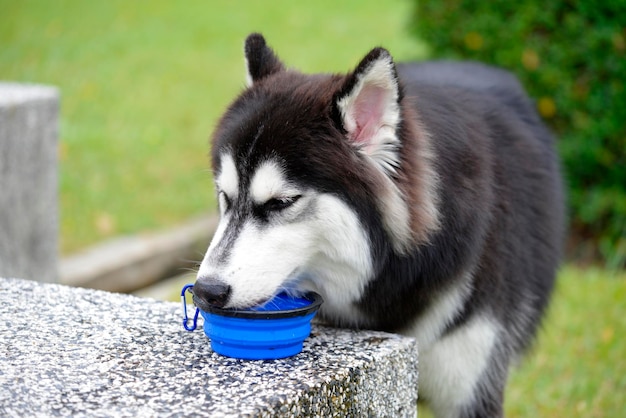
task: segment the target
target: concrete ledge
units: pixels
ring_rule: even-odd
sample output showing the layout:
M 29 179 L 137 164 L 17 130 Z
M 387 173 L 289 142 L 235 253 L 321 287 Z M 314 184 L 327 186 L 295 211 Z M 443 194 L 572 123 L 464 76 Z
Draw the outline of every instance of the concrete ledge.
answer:
M 185 266 L 189 268 L 195 267 L 196 262 L 200 261 L 216 228 L 218 220 L 216 216 L 212 215 L 192 220 L 185 224 L 167 231 L 141 234 L 117 238 L 92 247 L 62 259 L 59 267 L 61 283 L 69 285 L 119 292 L 131 292 L 153 283 L 165 277 L 180 273 Z
M 201 331 L 190 333 L 182 330 L 180 306 L 176 303 L 155 301 L 131 296 L 14 279 L 0 279 L 0 321 L 8 332 L 0 332 L 0 416 L 238 416 L 271 417 L 304 416 L 407 417 L 416 415 L 417 387 L 417 348 L 414 340 L 387 333 L 336 329 L 316 325 L 301 354 L 291 358 L 272 361 L 243 361 L 222 357 L 212 352 L 208 340 Z

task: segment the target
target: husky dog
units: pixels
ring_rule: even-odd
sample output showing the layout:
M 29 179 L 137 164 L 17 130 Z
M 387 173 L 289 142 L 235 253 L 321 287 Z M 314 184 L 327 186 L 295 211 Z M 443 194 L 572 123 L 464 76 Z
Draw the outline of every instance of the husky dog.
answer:
M 260 34 L 251 34 L 244 43 L 249 85 L 222 116 L 212 139 L 212 163 L 221 219 L 198 273 L 193 299 L 201 309 L 209 304 L 230 308 L 243 308 L 262 303 L 282 291 L 295 293 L 313 290 L 324 296 L 320 316 L 334 325 L 397 332 L 416 338 L 420 347 L 420 392 L 438 417 L 502 416 L 504 391 L 509 366 L 531 343 L 550 298 L 562 248 L 564 216 L 561 176 L 553 141 L 517 80 L 510 73 L 476 63 L 438 62 L 396 65 L 387 50 L 375 47 L 348 75 L 305 74 L 286 68 Z

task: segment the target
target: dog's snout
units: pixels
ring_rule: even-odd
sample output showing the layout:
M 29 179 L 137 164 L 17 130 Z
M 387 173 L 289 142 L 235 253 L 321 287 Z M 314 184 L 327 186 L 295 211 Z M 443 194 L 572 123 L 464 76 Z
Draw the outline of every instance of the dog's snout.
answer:
M 198 278 L 193 288 L 194 298 L 198 298 L 200 301 L 216 307 L 224 307 L 228 301 L 231 293 L 231 287 L 218 279 L 213 277 L 208 278 Z

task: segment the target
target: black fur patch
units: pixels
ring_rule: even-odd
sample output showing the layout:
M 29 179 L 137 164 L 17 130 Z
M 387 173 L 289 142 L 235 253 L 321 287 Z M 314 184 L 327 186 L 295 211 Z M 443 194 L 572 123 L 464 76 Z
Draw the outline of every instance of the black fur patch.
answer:
M 244 49 L 248 65 L 248 71 L 251 78 L 254 82 L 266 77 L 283 69 L 283 65 L 274 53 L 271 48 L 268 47 L 263 36 L 257 33 L 253 33 L 247 37 Z

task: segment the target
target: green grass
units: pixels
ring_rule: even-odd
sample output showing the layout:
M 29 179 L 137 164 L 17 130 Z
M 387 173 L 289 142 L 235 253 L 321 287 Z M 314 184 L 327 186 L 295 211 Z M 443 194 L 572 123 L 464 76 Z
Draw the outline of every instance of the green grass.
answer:
M 582 269 L 569 266 L 562 271 L 550 311 L 534 351 L 511 376 L 509 389 L 507 393 L 507 411 L 509 417 L 571 417 L 575 416 L 596 417 L 613 417 L 624 416 L 626 404 L 626 306 L 626 273 L 609 272 L 598 269 Z
M 261 31 L 287 64 L 305 71 L 347 72 L 374 46 L 383 44 L 400 60 L 423 55 L 424 48 L 408 35 L 407 28 L 411 7 L 410 1 L 379 2 L 372 0 L 298 2 L 224 1 L 26 1 L 0 0 L 0 79 L 59 85 L 62 95 L 61 126 L 59 151 L 60 167 L 61 252 L 69 253 L 111 236 L 169 226 L 215 207 L 208 158 L 208 139 L 219 115 L 244 85 L 243 39 L 252 31 Z

